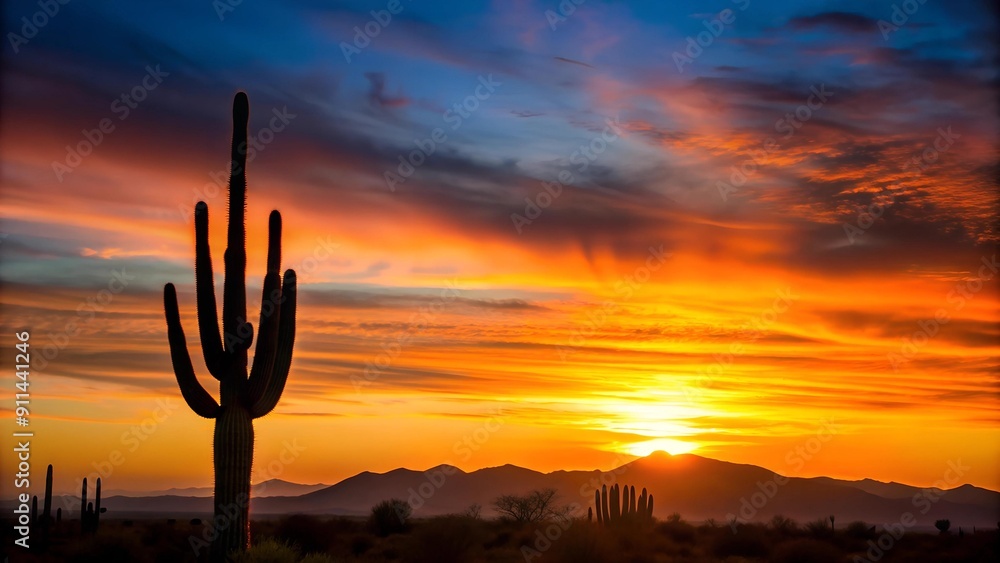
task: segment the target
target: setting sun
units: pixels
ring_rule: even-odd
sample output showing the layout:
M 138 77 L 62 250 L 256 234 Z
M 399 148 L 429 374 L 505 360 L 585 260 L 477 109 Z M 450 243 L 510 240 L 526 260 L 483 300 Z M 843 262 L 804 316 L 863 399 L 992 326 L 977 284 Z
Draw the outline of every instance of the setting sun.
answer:
M 659 438 L 630 444 L 624 446 L 621 451 L 639 457 L 644 457 L 658 451 L 663 451 L 672 455 L 677 455 L 692 452 L 698 448 L 697 444 L 669 438 Z

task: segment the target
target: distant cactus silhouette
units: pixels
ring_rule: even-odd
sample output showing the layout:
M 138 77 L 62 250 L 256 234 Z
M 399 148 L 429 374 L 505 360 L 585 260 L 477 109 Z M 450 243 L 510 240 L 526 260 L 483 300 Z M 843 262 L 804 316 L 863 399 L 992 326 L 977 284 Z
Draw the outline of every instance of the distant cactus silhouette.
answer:
M 595 505 L 598 515 L 598 523 L 610 526 L 625 522 L 642 523 L 652 521 L 652 497 L 644 487 L 640 495 L 636 495 L 635 486 L 627 486 L 623 488 L 616 484 L 609 488 L 605 484 L 600 491 L 595 491 Z
M 29 517 L 29 527 L 33 537 L 30 547 L 31 551 L 41 552 L 46 550 L 49 544 L 50 534 L 52 528 L 54 524 L 51 514 L 52 494 L 52 477 L 53 467 L 50 463 L 47 468 L 46 475 L 46 485 L 43 500 L 43 511 L 40 517 L 38 513 L 38 499 L 37 495 L 32 496 L 31 503 L 31 509 Z
M 219 327 L 213 272 L 209 243 L 208 208 L 204 202 L 198 202 L 195 208 L 196 255 L 195 266 L 198 322 L 203 354 L 209 371 L 220 383 L 220 402 L 216 401 L 199 382 L 194 373 L 179 315 L 176 292 L 172 283 L 164 287 L 164 303 L 173 368 L 183 397 L 197 415 L 215 420 L 213 461 L 215 473 L 214 506 L 216 529 L 211 549 L 212 559 L 220 560 L 233 550 L 244 551 L 249 545 L 249 506 L 254 437 L 252 420 L 264 416 L 276 406 L 284 389 L 291 362 L 295 332 L 296 276 L 293 270 L 286 270 L 283 282 L 279 273 L 281 246 L 281 216 L 276 210 L 270 213 L 268 249 L 258 336 L 253 365 L 248 374 L 248 352 L 254 336 L 253 326 L 246 320 L 246 235 L 245 224 L 247 131 L 249 104 L 246 94 L 241 92 L 234 97 L 227 249 L 224 255 L 225 273 L 221 337 Z
M 101 508 L 101 492 L 102 482 L 100 477 L 96 481 L 94 502 L 87 502 L 88 483 L 87 478 L 83 479 L 81 498 L 81 533 L 96 533 L 99 527 L 101 514 L 107 512 L 107 508 Z

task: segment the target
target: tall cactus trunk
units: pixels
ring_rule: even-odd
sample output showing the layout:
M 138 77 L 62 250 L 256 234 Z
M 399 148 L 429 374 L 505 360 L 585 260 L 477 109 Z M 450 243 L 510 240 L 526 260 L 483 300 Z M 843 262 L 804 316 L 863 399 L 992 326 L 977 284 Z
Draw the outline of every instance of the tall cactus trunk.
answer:
M 215 531 L 218 535 L 211 548 L 212 559 L 222 559 L 233 549 L 246 549 L 249 545 L 249 506 L 254 438 L 252 416 L 238 404 L 223 407 L 216 419 L 213 454 L 215 471 Z

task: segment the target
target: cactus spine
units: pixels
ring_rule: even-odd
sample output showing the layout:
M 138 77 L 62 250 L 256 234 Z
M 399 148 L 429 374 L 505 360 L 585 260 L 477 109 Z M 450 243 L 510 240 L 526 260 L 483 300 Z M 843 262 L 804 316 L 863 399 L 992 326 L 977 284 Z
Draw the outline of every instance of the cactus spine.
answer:
M 198 322 L 202 350 L 208 370 L 220 383 L 220 402 L 216 401 L 199 382 L 194 373 L 179 315 L 176 292 L 172 283 L 164 287 L 164 303 L 173 368 L 183 397 L 197 415 L 215 420 L 213 461 L 215 473 L 214 510 L 218 525 L 211 549 L 212 560 L 222 560 L 233 550 L 244 551 L 249 545 L 249 505 L 254 436 L 252 421 L 269 413 L 276 405 L 284 389 L 291 362 L 295 332 L 296 276 L 293 270 L 287 270 L 282 281 L 279 271 L 280 260 L 281 216 L 276 210 L 270 214 L 267 264 L 253 365 L 248 374 L 248 352 L 254 337 L 253 327 L 246 319 L 246 235 L 245 224 L 247 131 L 249 104 L 246 94 L 241 92 L 234 97 L 227 249 L 224 254 L 225 276 L 223 295 L 222 331 L 220 335 L 208 231 L 208 207 L 203 201 L 195 206 L 196 255 L 195 266 Z

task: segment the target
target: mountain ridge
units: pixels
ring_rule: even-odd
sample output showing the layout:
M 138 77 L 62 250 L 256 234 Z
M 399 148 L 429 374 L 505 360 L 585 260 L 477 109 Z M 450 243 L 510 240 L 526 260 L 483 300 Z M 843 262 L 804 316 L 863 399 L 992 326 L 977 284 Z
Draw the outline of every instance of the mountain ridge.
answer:
M 904 513 L 911 512 L 920 527 L 932 526 L 935 519 L 949 518 L 955 526 L 994 526 L 1000 518 L 1000 492 L 965 483 L 946 490 L 869 479 L 843 480 L 827 477 L 786 477 L 763 467 L 708 458 L 691 453 L 675 455 L 657 452 L 631 461 L 610 470 L 557 470 L 546 473 L 509 464 L 467 472 L 445 463 L 421 471 L 401 467 L 382 473 L 363 471 L 331 485 L 297 494 L 281 495 L 278 487 L 266 487 L 266 494 L 253 497 L 251 509 L 257 516 L 295 513 L 356 516 L 365 516 L 373 505 L 388 498 L 401 498 L 410 504 L 416 517 L 462 512 L 474 504 L 481 505 L 484 517 L 492 515 L 491 501 L 502 494 L 523 494 L 535 489 L 555 488 L 561 503 L 575 506 L 577 515 L 585 516 L 599 486 L 617 483 L 647 489 L 656 497 L 654 515 L 662 519 L 674 512 L 691 521 L 713 519 L 720 522 L 760 522 L 779 514 L 804 522 L 836 515 L 838 523 L 859 520 L 871 523 L 898 522 Z M 107 495 L 108 511 L 135 514 L 159 512 L 202 514 L 211 512 L 211 498 L 168 494 L 137 497 Z M 285 485 L 285 489 L 301 485 L 273 479 L 264 483 Z

